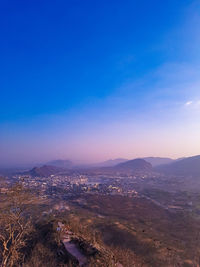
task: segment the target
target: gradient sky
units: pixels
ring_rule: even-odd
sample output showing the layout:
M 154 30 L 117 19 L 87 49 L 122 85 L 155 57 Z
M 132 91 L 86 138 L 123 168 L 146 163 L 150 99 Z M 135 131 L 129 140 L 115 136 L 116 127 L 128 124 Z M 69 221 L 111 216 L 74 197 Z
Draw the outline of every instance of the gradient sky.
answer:
M 119 157 L 132 158 L 144 156 L 162 156 L 179 157 L 200 154 L 200 1 L 178 0 L 103 0 L 99 1 L 89 0 L 25 1 L 1 0 L 0 5 L 0 160 L 0 166 L 7 166 L 45 161 L 61 158 L 82 162 L 94 162 Z

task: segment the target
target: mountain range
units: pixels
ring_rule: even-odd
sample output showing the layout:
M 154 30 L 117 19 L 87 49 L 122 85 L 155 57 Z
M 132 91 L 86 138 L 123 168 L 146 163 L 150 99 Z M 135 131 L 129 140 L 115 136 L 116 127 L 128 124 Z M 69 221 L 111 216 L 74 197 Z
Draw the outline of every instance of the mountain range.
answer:
M 140 173 L 144 173 L 152 171 L 152 165 L 144 160 L 142 159 L 135 159 L 116 164 L 115 166 L 103 167 L 96 167 L 85 169 L 79 169 L 80 172 L 95 173 L 111 174 L 118 173 L 130 174 Z M 35 167 L 28 172 L 25 173 L 28 174 L 32 176 L 45 177 L 51 175 L 69 171 L 71 170 L 67 168 L 56 167 L 58 166 L 47 165 L 46 165 L 39 167 Z M 77 167 L 76 170 L 77 172 Z
M 199 176 L 200 178 L 200 155 L 196 156 L 180 159 L 168 164 L 158 166 L 154 168 L 155 171 L 160 172 L 167 174 L 177 175 L 186 176 Z
M 110 159 L 105 161 L 92 164 L 77 165 L 72 162 L 73 161 L 68 160 L 64 160 L 58 159 L 60 160 L 54 160 L 50 161 L 45 164 L 46 165 L 54 166 L 64 168 L 84 168 L 103 167 L 112 167 L 116 166 L 116 165 L 124 162 L 129 161 L 129 159 L 121 158 L 118 158 L 114 159 Z M 144 157 L 146 158 L 141 158 L 148 162 L 154 167 L 160 165 L 167 164 L 173 162 L 174 160 L 170 158 L 158 157 Z
M 83 171 L 89 173 L 102 173 L 107 174 L 119 172 L 124 173 L 136 173 L 141 172 L 149 173 L 153 171 L 159 173 L 163 173 L 168 175 L 191 176 L 195 176 L 200 175 L 200 155 L 196 156 L 174 160 L 167 158 L 151 157 L 138 159 L 128 160 L 122 158 L 111 160 L 106 161 L 95 165 L 89 165 L 84 167 L 80 167 L 73 165 L 72 161 L 66 160 L 57 160 L 49 162 L 45 166 L 35 167 L 28 172 L 25 172 L 33 176 L 48 176 L 52 174 L 56 174 L 60 172 L 73 171 L 73 169 Z

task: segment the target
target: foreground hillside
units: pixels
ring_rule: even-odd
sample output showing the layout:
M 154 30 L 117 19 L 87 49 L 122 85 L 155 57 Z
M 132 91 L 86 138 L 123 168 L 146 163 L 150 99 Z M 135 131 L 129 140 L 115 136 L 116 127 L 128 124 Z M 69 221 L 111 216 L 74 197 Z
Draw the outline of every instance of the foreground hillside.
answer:
M 79 202 L 75 200 L 78 217 L 82 225 L 87 225 L 100 232 L 103 239 L 106 244 L 124 250 L 130 250 L 140 262 L 142 267 L 142 263 L 147 266 L 179 266 L 188 266 L 198 258 L 200 241 L 198 237 L 198 233 L 200 229 L 199 223 L 191 217 L 185 214 L 171 212 L 160 207 L 144 198 L 133 198 L 118 196 L 111 196 L 90 195 L 86 196 L 82 196 Z

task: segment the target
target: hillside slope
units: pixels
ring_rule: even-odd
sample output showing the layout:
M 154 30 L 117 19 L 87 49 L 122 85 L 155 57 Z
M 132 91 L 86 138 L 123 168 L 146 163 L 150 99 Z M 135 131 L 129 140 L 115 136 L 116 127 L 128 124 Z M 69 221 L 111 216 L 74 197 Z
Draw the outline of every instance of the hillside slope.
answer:
M 172 163 L 174 160 L 170 158 L 156 157 L 147 157 L 143 158 L 144 160 L 150 163 L 153 167 L 166 164 Z
M 195 176 L 200 176 L 200 155 L 196 156 L 195 156 L 187 158 L 173 162 L 173 163 L 155 167 L 155 170 L 161 172 L 168 174 L 180 175 L 185 176 L 190 176 L 188 175 Z

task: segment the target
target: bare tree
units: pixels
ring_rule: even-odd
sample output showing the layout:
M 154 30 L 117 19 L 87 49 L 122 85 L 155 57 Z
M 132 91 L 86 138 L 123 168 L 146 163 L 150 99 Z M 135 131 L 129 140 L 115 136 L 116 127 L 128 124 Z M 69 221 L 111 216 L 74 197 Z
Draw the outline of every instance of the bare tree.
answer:
M 18 184 L 11 188 L 10 188 L 8 192 L 3 198 L 0 209 L 0 267 L 9 267 L 13 266 L 23 260 L 23 255 L 22 250 L 25 246 L 27 241 L 28 235 L 32 231 L 31 224 L 31 220 L 27 217 L 26 208 L 28 204 L 30 204 L 31 200 L 30 193 L 24 190 L 24 188 L 19 184 Z

